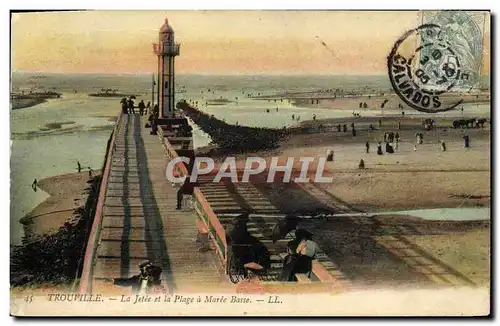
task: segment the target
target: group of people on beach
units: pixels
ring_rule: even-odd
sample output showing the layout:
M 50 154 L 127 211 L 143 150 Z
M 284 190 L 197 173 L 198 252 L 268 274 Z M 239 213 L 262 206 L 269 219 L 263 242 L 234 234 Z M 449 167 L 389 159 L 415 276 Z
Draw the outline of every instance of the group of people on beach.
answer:
M 136 114 L 135 109 L 136 107 L 132 97 L 131 97 L 127 100 L 126 98 L 122 98 L 120 102 L 122 106 L 122 113 L 125 114 Z M 146 105 L 142 99 L 138 104 L 137 108 L 139 109 L 139 115 L 146 115 L 149 113 L 147 112 L 151 110 L 151 103 L 149 100 Z
M 336 128 L 337 130 L 337 132 L 342 132 L 346 133 L 348 128 L 347 129 L 347 124 L 342 124 L 344 125 L 338 124 Z M 357 133 L 354 122 L 353 122 L 350 124 L 351 128 L 351 132 L 353 137 L 356 137 Z

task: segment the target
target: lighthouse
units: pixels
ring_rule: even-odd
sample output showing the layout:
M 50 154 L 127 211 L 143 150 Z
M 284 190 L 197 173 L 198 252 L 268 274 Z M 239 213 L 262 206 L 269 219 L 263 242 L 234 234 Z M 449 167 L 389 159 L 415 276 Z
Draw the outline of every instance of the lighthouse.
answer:
M 160 119 L 165 119 L 174 118 L 175 100 L 175 57 L 179 55 L 180 44 L 175 43 L 174 34 L 174 30 L 169 23 L 167 18 L 165 18 L 165 22 L 161 27 L 159 33 L 159 43 L 154 44 L 154 51 L 158 58 L 158 90 L 159 116 Z

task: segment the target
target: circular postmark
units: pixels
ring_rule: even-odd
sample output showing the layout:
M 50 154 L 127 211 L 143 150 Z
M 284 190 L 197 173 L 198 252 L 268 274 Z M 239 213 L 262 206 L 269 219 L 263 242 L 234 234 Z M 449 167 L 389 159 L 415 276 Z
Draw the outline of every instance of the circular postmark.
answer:
M 452 96 L 447 98 L 446 103 L 442 98 L 443 94 L 451 91 L 462 75 L 459 58 L 452 46 L 445 38 L 439 25 L 433 24 L 425 24 L 404 34 L 395 44 L 388 58 L 388 71 L 390 81 L 397 95 L 408 105 L 416 110 L 428 113 L 442 112 L 453 109 L 462 103 L 462 99 L 457 99 Z

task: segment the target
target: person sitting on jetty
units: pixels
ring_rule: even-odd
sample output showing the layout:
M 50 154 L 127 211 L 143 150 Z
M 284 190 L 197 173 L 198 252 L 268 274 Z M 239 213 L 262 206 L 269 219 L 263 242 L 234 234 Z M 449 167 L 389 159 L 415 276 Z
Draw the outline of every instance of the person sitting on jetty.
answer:
M 295 232 L 295 239 L 287 243 L 287 252 L 288 254 L 285 258 L 282 271 L 280 278 L 280 281 L 285 282 L 291 282 L 296 281 L 295 274 L 305 274 L 310 277 L 312 270 L 312 262 L 319 250 L 318 244 L 312 240 L 313 234 L 305 229 L 297 229 Z
M 139 264 L 139 274 L 133 276 L 129 278 L 114 278 L 110 280 L 116 285 L 127 287 L 131 287 L 134 294 L 157 294 L 166 293 L 166 290 L 162 284 L 161 286 L 161 281 L 160 277 L 162 272 L 162 268 L 153 264 L 149 261 Z
M 359 169 L 363 169 L 365 168 L 365 164 L 363 159 L 361 159 L 358 166 Z
M 182 205 L 183 195 L 193 195 L 194 189 L 196 183 L 190 181 L 190 176 L 188 175 L 185 180 L 182 186 L 181 186 L 177 192 L 177 205 L 176 210 L 181 210 L 182 209 Z
M 243 213 L 233 219 L 227 230 L 226 237 L 226 241 L 239 263 L 240 267 L 250 263 L 255 263 L 261 266 L 263 268 L 258 272 L 265 273 L 271 266 L 270 253 L 265 245 L 249 233 L 247 224 L 250 219 L 248 213 Z

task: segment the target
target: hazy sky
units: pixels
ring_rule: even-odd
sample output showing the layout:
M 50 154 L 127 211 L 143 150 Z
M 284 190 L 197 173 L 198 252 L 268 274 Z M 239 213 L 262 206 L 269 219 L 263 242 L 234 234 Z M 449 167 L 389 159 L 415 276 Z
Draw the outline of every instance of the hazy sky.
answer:
M 85 12 L 29 13 L 12 14 L 12 67 L 14 71 L 138 73 L 156 72 L 157 60 L 153 53 L 152 43 L 157 41 L 159 29 L 167 15 L 175 31 L 176 41 L 181 43 L 181 56 L 176 58 L 176 73 L 218 74 L 386 74 L 386 58 L 396 40 L 406 31 L 419 26 L 419 13 L 412 12 L 262 11 L 90 11 Z M 489 71 L 489 21 L 486 25 L 485 71 Z M 322 45 L 322 40 L 329 49 Z

